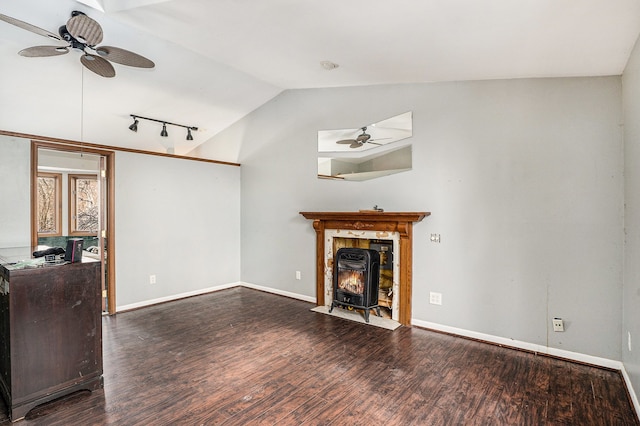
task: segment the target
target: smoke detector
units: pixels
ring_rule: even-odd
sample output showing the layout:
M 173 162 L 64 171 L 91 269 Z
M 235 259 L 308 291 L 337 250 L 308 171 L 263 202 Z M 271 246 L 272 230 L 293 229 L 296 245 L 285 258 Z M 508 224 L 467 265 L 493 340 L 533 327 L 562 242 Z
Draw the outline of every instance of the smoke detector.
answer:
M 331 70 L 335 69 L 339 67 L 339 65 L 331 61 L 321 61 L 320 63 L 321 67 L 325 69 L 326 70 Z

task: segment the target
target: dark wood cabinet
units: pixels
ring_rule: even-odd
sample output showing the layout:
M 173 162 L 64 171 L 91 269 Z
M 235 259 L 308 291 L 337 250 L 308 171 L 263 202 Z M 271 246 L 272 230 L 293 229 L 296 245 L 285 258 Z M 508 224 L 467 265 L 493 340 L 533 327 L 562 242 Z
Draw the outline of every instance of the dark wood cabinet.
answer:
M 0 259 L 0 390 L 7 404 L 11 420 L 15 421 L 23 417 L 36 406 L 82 389 L 94 390 L 102 387 L 102 347 L 100 262 L 89 260 L 79 263 L 18 269 Z

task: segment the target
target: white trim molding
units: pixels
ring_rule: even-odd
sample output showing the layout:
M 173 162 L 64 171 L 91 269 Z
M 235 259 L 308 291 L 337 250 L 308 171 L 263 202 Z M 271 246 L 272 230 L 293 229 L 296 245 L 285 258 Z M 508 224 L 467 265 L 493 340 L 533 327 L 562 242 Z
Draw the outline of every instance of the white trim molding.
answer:
M 412 319 L 412 324 L 416 326 L 479 340 L 488 342 L 499 345 L 512 347 L 529 351 L 536 353 L 540 353 L 580 362 L 617 370 L 623 370 L 623 362 L 588 355 L 545 346 L 487 334 L 472 331 L 420 320 Z
M 548 355 L 574 361 L 616 370 L 620 370 L 636 413 L 640 418 L 640 404 L 630 379 L 626 371 L 622 362 L 605 358 L 598 357 L 545 346 L 492 335 L 472 331 L 420 320 L 413 318 L 411 324 L 415 326 L 478 340 L 502 346 L 515 348 Z
M 268 287 L 262 286 L 257 285 L 245 282 L 242 282 L 238 285 L 248 288 L 266 292 L 282 296 L 300 300 L 313 303 L 316 303 L 316 296 L 307 296 L 296 293 L 289 292 Z
M 218 286 L 206 288 L 190 292 L 182 293 L 164 297 L 126 305 L 118 306 L 116 310 L 117 313 L 162 303 L 199 295 L 215 292 L 235 287 L 244 287 L 304 301 L 316 304 L 316 298 L 295 293 L 274 289 L 269 287 L 261 286 L 245 282 L 235 282 L 220 285 Z
M 640 419 L 640 402 L 634 389 L 631 380 L 624 367 L 621 370 L 624 379 L 633 404 L 637 415 Z
M 207 288 L 201 289 L 195 291 L 177 294 L 172 295 L 155 299 L 147 300 L 140 302 L 116 307 L 116 313 L 127 311 L 166 302 L 174 301 L 185 298 L 210 293 L 243 285 L 239 282 L 235 282 Z

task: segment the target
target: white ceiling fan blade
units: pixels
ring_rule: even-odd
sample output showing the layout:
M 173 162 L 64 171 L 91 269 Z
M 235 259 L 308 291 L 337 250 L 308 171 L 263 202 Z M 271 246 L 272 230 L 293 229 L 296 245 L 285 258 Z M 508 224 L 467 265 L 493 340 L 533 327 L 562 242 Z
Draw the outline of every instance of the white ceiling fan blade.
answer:
M 0 19 L 8 23 L 40 35 L 56 40 L 61 40 L 61 37 L 53 33 L 36 26 L 28 23 L 6 15 L 0 14 Z
M 24 49 L 18 52 L 19 55 L 26 57 L 45 57 L 62 55 L 68 53 L 69 51 L 67 47 L 47 46 L 34 46 L 29 48 Z

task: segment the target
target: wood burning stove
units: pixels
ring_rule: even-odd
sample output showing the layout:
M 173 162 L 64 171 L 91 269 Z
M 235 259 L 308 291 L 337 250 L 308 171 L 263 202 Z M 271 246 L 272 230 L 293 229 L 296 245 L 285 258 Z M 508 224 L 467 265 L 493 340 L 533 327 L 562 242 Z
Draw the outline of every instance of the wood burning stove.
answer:
M 333 299 L 329 313 L 337 306 L 364 310 L 365 321 L 369 323 L 369 311 L 374 308 L 380 317 L 380 309 L 378 305 L 378 299 L 380 267 L 380 259 L 378 251 L 372 249 L 352 248 L 340 248 L 336 254 L 334 264 L 333 287 Z

